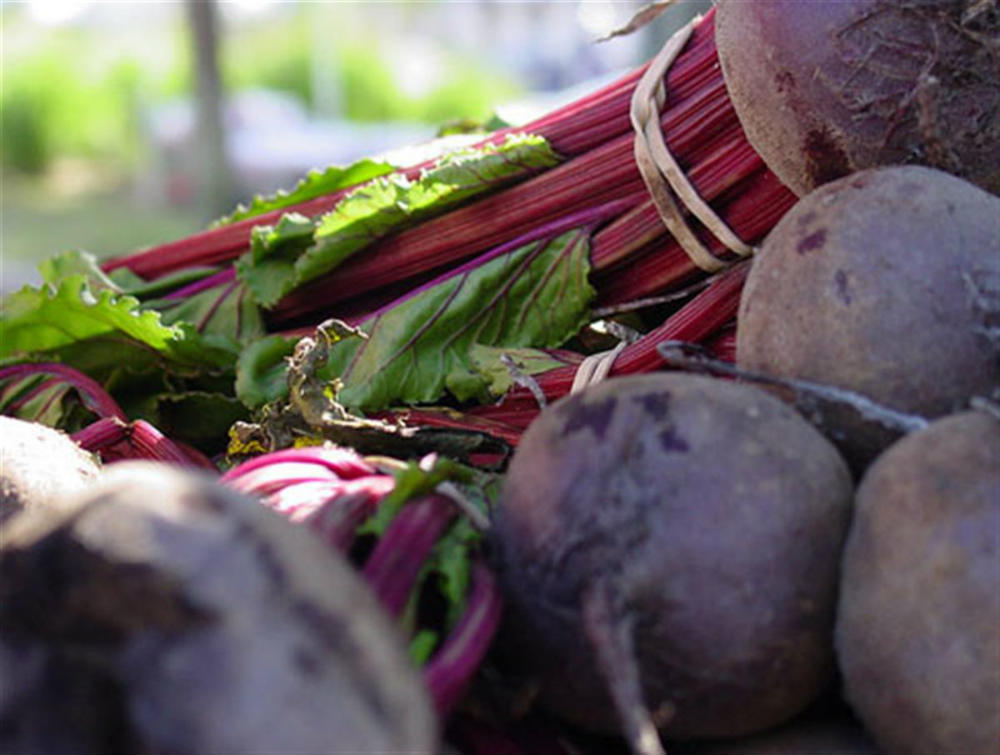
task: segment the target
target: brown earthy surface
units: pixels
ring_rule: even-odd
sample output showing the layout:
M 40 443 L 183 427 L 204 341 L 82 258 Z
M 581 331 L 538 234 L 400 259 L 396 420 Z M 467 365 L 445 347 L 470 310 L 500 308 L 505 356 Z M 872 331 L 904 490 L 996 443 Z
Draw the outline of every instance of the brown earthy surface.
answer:
M 704 377 L 661 373 L 613 380 L 550 406 L 527 431 L 512 461 L 496 523 L 501 576 L 508 599 L 507 648 L 512 656 L 528 660 L 541 679 L 543 704 L 576 724 L 593 730 L 616 731 L 620 726 L 581 626 L 581 595 L 606 579 L 632 624 L 645 699 L 668 737 L 734 736 L 775 725 L 804 708 L 831 680 L 833 615 L 840 552 L 848 521 L 852 487 L 847 469 L 833 447 L 794 411 L 762 390 Z
M 989 191 L 1000 194 L 1000 58 L 997 51 L 1000 18 L 995 3 L 942 0 L 718 0 L 716 39 L 726 84 L 749 141 L 781 180 L 801 197 L 819 185 L 861 169 L 891 164 L 925 164 L 959 175 Z
M 254 501 L 222 487 L 212 479 L 148 463 L 117 463 L 70 515 L 24 514 L 13 521 L 0 556 L 0 752 L 323 752 L 433 752 L 436 748 L 436 721 L 422 681 L 409 660 L 398 630 L 351 567 L 311 532 L 292 525 Z
M 849 701 L 886 753 L 995 753 L 1000 751 L 1000 459 L 1000 421 L 982 412 L 969 412 L 943 419 L 895 444 L 870 469 L 858 490 L 856 513 L 846 547 L 836 636 L 838 656 Z
M 77 446 L 66 434 L 39 424 L 8 417 L 0 416 L 0 526 L 21 510 L 36 507 L 56 505 L 59 498 L 81 492 L 96 480 L 100 471 L 92 456 Z
M 972 396 L 987 395 L 1000 383 L 1000 199 L 949 175 L 917 165 L 864 171 L 821 187 L 793 207 L 771 232 L 754 260 L 743 292 L 737 322 L 737 363 L 745 369 L 832 385 L 857 392 L 899 411 L 935 418 L 965 407 Z M 847 410 L 830 418 L 825 428 L 856 469 L 863 468 L 894 436 Z

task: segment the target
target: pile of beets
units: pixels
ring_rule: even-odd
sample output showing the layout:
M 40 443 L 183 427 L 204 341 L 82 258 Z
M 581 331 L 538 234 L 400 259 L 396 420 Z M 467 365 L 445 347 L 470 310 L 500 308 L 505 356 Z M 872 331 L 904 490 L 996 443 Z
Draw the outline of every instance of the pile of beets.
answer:
M 681 343 L 663 343 L 664 371 L 600 381 L 546 407 L 523 435 L 488 507 L 474 507 L 449 476 L 428 477 L 406 500 L 391 498 L 411 467 L 328 447 L 288 455 L 245 462 L 223 474 L 165 463 L 124 461 L 101 467 L 64 435 L 8 418 L 0 426 L 0 749 L 4 752 L 212 752 L 635 753 L 998 753 L 1000 741 L 1000 10 L 987 0 L 717 0 L 717 44 L 727 87 L 751 144 L 799 199 L 755 251 L 737 315 L 736 365 L 717 362 Z M 409 594 L 423 564 L 457 520 L 475 530 L 464 612 L 430 658 L 413 659 L 413 606 L 434 596 Z M 401 508 L 378 542 L 355 535 L 390 500 Z

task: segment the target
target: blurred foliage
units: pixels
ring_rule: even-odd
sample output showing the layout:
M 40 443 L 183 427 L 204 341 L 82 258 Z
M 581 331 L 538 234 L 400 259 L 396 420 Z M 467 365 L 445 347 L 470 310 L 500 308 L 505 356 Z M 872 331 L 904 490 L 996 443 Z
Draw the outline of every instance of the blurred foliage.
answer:
M 515 82 L 499 73 L 485 70 L 474 61 L 462 58 L 452 53 L 444 53 L 445 62 L 442 67 L 447 73 L 437 85 L 421 97 L 407 95 L 400 84 L 399 76 L 387 61 L 387 56 L 379 55 L 378 47 L 354 43 L 340 48 L 338 52 L 343 105 L 346 117 L 359 121 L 408 120 L 437 124 L 464 118 L 486 119 L 495 105 L 518 94 L 520 90 Z
M 0 208 L 4 219 L 2 227 L 3 269 L 0 284 L 3 288 L 15 287 L 18 278 L 25 271 L 17 269 L 17 262 L 23 261 L 27 270 L 33 270 L 35 263 L 54 253 L 81 248 L 103 257 L 114 256 L 190 234 L 203 227 L 203 218 L 198 207 L 186 205 L 152 205 L 136 195 L 127 184 L 118 183 L 113 176 L 94 178 L 88 165 L 84 178 L 89 184 L 86 191 L 71 191 L 66 188 L 76 181 L 66 173 L 73 169 L 72 164 L 61 162 L 44 177 L 5 176 Z
M 4 123 L 0 133 L 0 155 L 3 167 L 29 174 L 41 173 L 58 156 L 84 157 L 107 161 L 125 170 L 135 167 L 137 154 L 142 148 L 144 109 L 173 97 L 187 97 L 193 88 L 190 43 L 181 12 L 174 24 L 156 31 L 168 59 L 154 66 L 124 52 L 116 54 L 105 50 L 110 40 L 86 26 L 53 29 L 28 49 L 4 53 L 0 111 Z M 311 109 L 315 104 L 315 66 L 327 60 L 334 68 L 322 77 L 334 85 L 341 117 L 361 121 L 401 120 L 440 123 L 462 118 L 485 119 L 497 103 L 517 95 L 520 87 L 508 77 L 449 51 L 441 51 L 445 61 L 440 82 L 419 96 L 407 95 L 400 83 L 402 71 L 394 70 L 386 55 L 394 41 L 362 34 L 341 35 L 317 56 L 316 46 L 326 42 L 318 39 L 308 12 L 299 11 L 268 22 L 225 29 L 220 63 L 224 85 L 230 91 L 249 88 L 269 88 L 293 94 Z
M 233 90 L 259 87 L 273 89 L 294 95 L 311 108 L 315 101 L 312 82 L 310 42 L 311 36 L 306 15 L 300 12 L 283 19 L 278 24 L 254 25 L 236 31 L 230 30 L 222 41 L 221 64 L 223 84 Z
M 0 288 L 16 287 L 34 261 L 59 251 L 83 247 L 103 258 L 185 235 L 203 228 L 205 219 L 197 207 L 163 202 L 152 172 L 157 164 L 150 150 L 151 119 L 156 107 L 192 96 L 193 50 L 182 3 L 171 3 L 175 11 L 157 11 L 148 21 L 140 11 L 137 21 L 44 26 L 32 20 L 21 3 L 0 5 L 2 76 L 0 91 L 0 162 L 3 172 L 0 239 L 5 263 Z M 496 104 L 521 93 L 505 74 L 487 71 L 486 64 L 440 49 L 440 81 L 418 97 L 406 95 L 402 78 L 409 66 L 399 47 L 400 35 L 407 35 L 409 22 L 396 24 L 395 37 L 380 25 L 384 18 L 363 5 L 305 4 L 298 7 L 286 5 L 270 16 L 223 25 L 221 73 L 228 92 L 261 87 L 295 95 L 318 117 L 340 117 L 362 121 L 403 120 L 442 124 L 465 118 L 481 122 Z M 102 5 L 106 17 L 116 12 Z
M 318 100 L 314 91 L 314 66 L 328 60 L 333 68 L 328 77 L 333 81 L 341 110 L 339 116 L 356 121 L 414 121 L 435 124 L 462 118 L 485 119 L 499 102 L 524 94 L 522 86 L 511 77 L 451 51 L 441 50 L 443 75 L 437 85 L 419 96 L 407 95 L 399 80 L 407 71 L 393 69 L 392 37 L 381 37 L 373 30 L 360 34 L 344 34 L 318 41 L 312 25 L 314 21 L 307 8 L 278 24 L 244 29 L 226 39 L 222 61 L 224 82 L 232 89 L 255 87 L 271 88 L 293 94 L 312 109 Z M 330 45 L 330 49 L 317 53 L 314 45 Z
M 69 38 L 45 47 L 15 66 L 5 66 L 0 105 L 4 126 L 0 133 L 0 150 L 4 166 L 28 173 L 40 173 L 55 156 L 64 155 L 111 158 L 126 162 L 132 158 L 137 145 L 138 98 L 144 74 L 134 62 L 122 60 L 97 73 L 79 64 L 83 44 L 81 40 Z

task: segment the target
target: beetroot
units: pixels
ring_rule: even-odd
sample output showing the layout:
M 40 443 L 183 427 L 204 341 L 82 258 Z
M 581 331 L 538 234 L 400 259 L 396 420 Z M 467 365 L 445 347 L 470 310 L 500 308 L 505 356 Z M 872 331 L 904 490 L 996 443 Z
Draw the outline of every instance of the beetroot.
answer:
M 11 524 L 0 555 L 0 752 L 170 752 L 174 753 L 435 752 L 437 724 L 428 697 L 394 626 L 352 568 L 317 537 L 211 478 L 162 464 L 124 461 L 110 469 L 98 485 L 62 513 L 34 512 L 19 515 Z
M 985 412 L 970 411 L 943 418 L 895 443 L 868 470 L 858 489 L 855 514 L 844 553 L 843 575 L 836 630 L 836 646 L 847 698 L 886 753 L 996 753 L 1000 748 L 1000 552 L 1000 419 Z
M 716 23 L 718 53 L 728 91 L 751 145 L 787 186 L 801 196 L 819 185 L 861 169 L 891 164 L 919 163 L 951 172 L 995 193 L 1000 193 L 1000 19 L 995 2 L 934 0 L 719 0 Z
M 812 709 L 781 726 L 738 739 L 695 742 L 684 743 L 670 749 L 670 755 L 880 755 L 876 745 L 857 720 L 842 703 L 833 704 L 829 703 Z
M 733 737 L 779 724 L 806 706 L 829 683 L 832 666 L 832 625 L 840 550 L 847 526 L 852 487 L 847 468 L 831 444 L 793 410 L 763 390 L 695 375 L 659 373 L 615 379 L 549 406 L 528 429 L 512 460 L 494 528 L 499 575 L 509 604 L 505 644 L 512 657 L 524 659 L 539 681 L 543 705 L 572 722 L 602 732 L 623 731 L 636 752 L 659 752 L 654 724 L 668 737 Z
M 942 416 L 965 407 L 974 395 L 988 395 L 1000 381 L 1000 199 L 946 173 L 917 165 L 866 170 L 823 186 L 800 201 L 772 230 L 753 263 L 743 291 L 737 321 L 737 363 L 747 370 L 827 384 L 859 393 L 892 409 L 928 417 Z M 827 417 L 825 430 L 838 444 L 858 471 L 896 437 L 847 409 Z
M 0 525 L 22 510 L 57 505 L 62 497 L 80 492 L 97 479 L 100 469 L 94 458 L 63 433 L 38 423 L 0 416 L 0 457 L 2 461 L 0 468 Z

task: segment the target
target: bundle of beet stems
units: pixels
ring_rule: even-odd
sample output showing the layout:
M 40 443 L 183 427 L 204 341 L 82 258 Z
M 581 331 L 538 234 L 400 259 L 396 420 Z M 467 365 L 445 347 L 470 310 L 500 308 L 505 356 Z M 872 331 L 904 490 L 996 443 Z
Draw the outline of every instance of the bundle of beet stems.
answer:
M 331 317 L 356 325 L 448 276 L 462 275 L 502 253 L 582 228 L 589 234 L 590 280 L 596 290 L 593 312 L 608 317 L 674 294 L 685 303 L 668 311 L 661 325 L 617 349 L 600 374 L 626 374 L 662 368 L 656 344 L 668 339 L 707 343 L 722 357 L 732 352 L 732 327 L 744 274 L 741 265 L 712 276 L 696 263 L 668 229 L 634 158 L 635 128 L 629 113 L 636 88 L 646 70 L 645 66 L 595 92 L 523 126 L 494 131 L 477 146 L 500 145 L 514 133 L 542 136 L 561 159 L 560 163 L 371 242 L 330 271 L 286 293 L 263 313 L 268 332 L 302 336 Z M 665 143 L 696 192 L 740 239 L 750 244 L 760 239 L 794 202 L 794 195 L 782 186 L 747 142 L 726 90 L 714 45 L 714 10 L 692 24 L 690 35 L 663 78 L 665 96 L 658 120 Z M 103 263 L 107 274 L 125 268 L 146 281 L 164 280 L 185 270 L 213 266 L 215 272 L 167 294 L 175 301 L 212 289 L 222 296 L 243 295 L 236 263 L 248 250 L 255 227 L 278 223 L 288 212 L 314 218 L 332 210 L 357 187 L 353 186 Z M 550 401 L 571 391 L 584 355 L 559 352 L 564 365 L 518 382 L 499 402 L 465 407 L 464 415 L 414 407 L 405 412 L 409 423 L 465 427 L 490 432 L 513 443 L 538 411 L 540 397 Z M 690 228 L 711 253 L 726 262 L 739 260 L 698 221 L 688 216 Z M 433 161 L 396 170 L 410 180 L 417 180 Z

